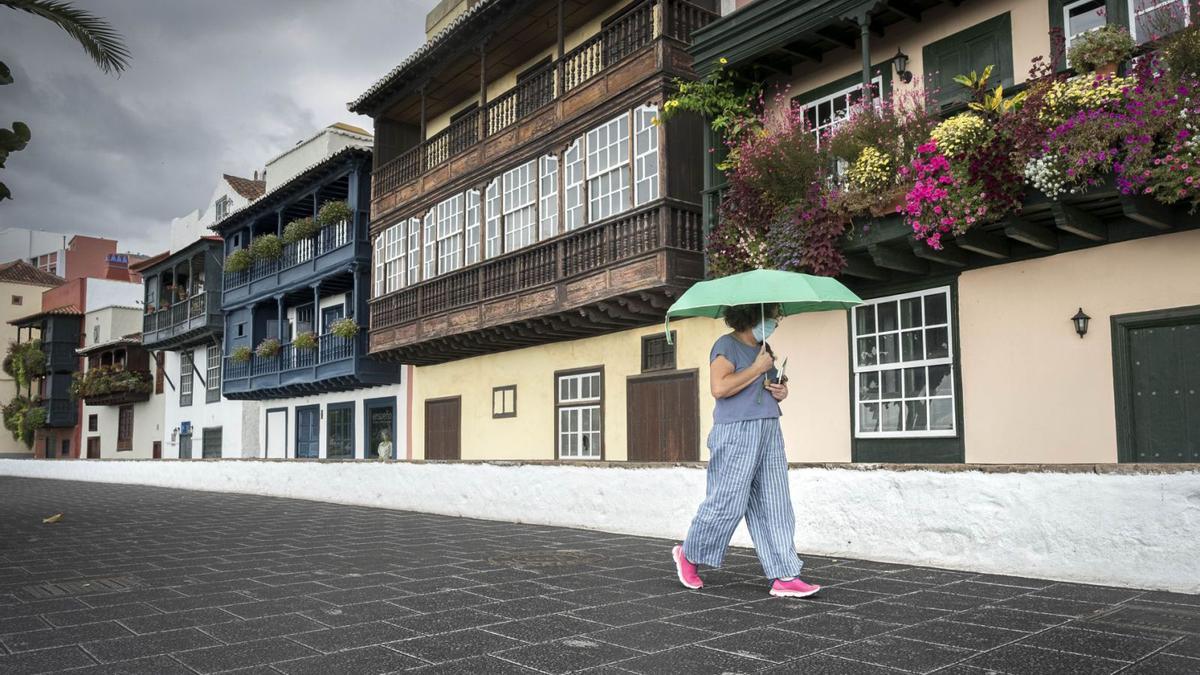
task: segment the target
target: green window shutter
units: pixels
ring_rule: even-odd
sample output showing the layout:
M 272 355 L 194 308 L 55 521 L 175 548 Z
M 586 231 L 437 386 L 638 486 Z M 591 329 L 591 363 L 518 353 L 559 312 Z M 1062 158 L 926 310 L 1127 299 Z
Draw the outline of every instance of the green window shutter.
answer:
M 938 102 L 943 106 L 964 100 L 967 93 L 953 80 L 957 75 L 981 71 L 989 65 L 994 66 L 990 83 L 1010 87 L 1014 84 L 1011 20 L 1008 12 L 923 47 L 923 66 L 928 86 L 935 91 Z

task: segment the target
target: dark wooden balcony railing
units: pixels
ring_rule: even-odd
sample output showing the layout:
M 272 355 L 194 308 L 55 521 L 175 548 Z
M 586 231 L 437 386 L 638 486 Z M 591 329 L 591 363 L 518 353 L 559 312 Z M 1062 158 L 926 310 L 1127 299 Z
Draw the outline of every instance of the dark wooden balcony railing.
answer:
M 365 353 L 365 332 L 349 339 L 329 333 L 317 336 L 317 347 L 310 349 L 299 349 L 291 342 L 284 343 L 276 355 L 268 357 L 261 357 L 254 353 L 248 362 L 239 362 L 228 356 L 224 358 L 224 381 L 227 387 L 238 384 L 239 380 L 300 370 L 352 360 Z
M 609 23 L 598 33 L 555 60 L 525 77 L 514 87 L 489 101 L 484 112 L 486 124 L 480 125 L 477 111 L 455 120 L 449 127 L 375 168 L 372 174 L 373 196 L 378 197 L 396 190 L 482 141 L 480 131 L 486 137 L 496 134 L 530 116 L 545 106 L 578 88 L 653 42 L 660 35 L 687 42 L 693 31 L 717 19 L 719 15 L 684 0 L 645 0 Z M 656 29 L 655 10 L 661 5 L 662 15 Z
M 600 270 L 622 261 L 663 249 L 680 249 L 693 252 L 703 251 L 703 235 L 701 216 L 696 206 L 670 200 L 662 200 L 596 224 L 453 273 L 444 275 L 371 301 L 371 330 L 377 330 L 400 325 L 455 309 L 517 293 L 526 292 Z
M 350 244 L 354 241 L 354 229 L 349 222 L 343 221 L 320 229 L 314 237 L 284 245 L 281 257 L 275 260 L 255 260 L 249 269 L 238 272 L 225 271 L 224 276 L 224 286 L 226 290 L 239 287 L 260 279 L 274 275 Z
M 205 317 L 211 307 L 215 312 L 219 305 L 215 290 L 201 291 L 196 292 L 190 297 L 175 304 L 168 308 L 158 308 L 144 316 L 143 323 L 143 333 L 150 333 L 170 328 L 186 323 L 192 319 Z

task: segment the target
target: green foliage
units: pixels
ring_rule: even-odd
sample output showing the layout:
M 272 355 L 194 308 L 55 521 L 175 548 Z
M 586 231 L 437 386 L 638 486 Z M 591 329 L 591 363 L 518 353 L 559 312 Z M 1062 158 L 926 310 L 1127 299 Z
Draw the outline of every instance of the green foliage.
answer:
M 739 85 L 724 67 L 727 61 L 723 57 L 718 68 L 701 81 L 675 80 L 676 93 L 665 101 L 657 119 L 664 123 L 680 112 L 689 112 L 703 116 L 717 135 L 731 143 L 735 143 L 747 134 L 762 130 L 761 120 L 755 115 L 754 105 L 762 93 L 761 84 Z M 731 158 L 719 164 L 718 168 L 724 170 L 729 168 L 735 160 Z
M 232 351 L 231 356 L 232 360 L 237 363 L 246 363 L 250 361 L 254 353 L 250 347 L 243 345 L 237 347 Z
M 72 380 L 70 391 L 75 399 L 107 396 L 113 394 L 149 394 L 154 386 L 150 372 L 129 370 L 119 366 L 95 366 L 82 373 L 76 373 Z
M 283 241 L 287 244 L 294 244 L 300 241 L 312 238 L 319 232 L 320 226 L 310 217 L 306 217 L 291 221 L 285 227 L 283 233 Z
M 1068 63 L 1078 71 L 1093 71 L 1103 65 L 1120 63 L 1132 57 L 1136 47 L 1134 40 L 1125 27 L 1110 24 L 1093 31 L 1087 32 L 1074 38 L 1068 54 Z
M 339 200 L 335 200 L 324 203 L 319 210 L 316 219 L 316 225 L 321 227 L 352 221 L 354 213 L 346 201 Z
M 266 338 L 258 344 L 254 351 L 255 355 L 261 358 L 271 358 L 277 355 L 280 351 L 281 347 L 281 343 L 276 338 Z
M 255 238 L 251 244 L 250 249 L 250 254 L 254 260 L 258 261 L 273 260 L 277 260 L 282 256 L 283 250 L 283 241 L 277 236 L 273 234 L 267 234 Z
M 300 334 L 295 337 L 293 341 L 293 346 L 299 350 L 310 350 L 315 349 L 318 345 L 318 338 L 313 332 L 309 331 Z
M 46 410 L 41 405 L 40 400 L 18 396 L 3 407 L 2 412 L 4 425 L 12 434 L 14 439 L 32 448 L 35 430 L 45 425 L 46 417 Z
M 335 336 L 346 339 L 350 339 L 356 336 L 361 328 L 353 318 L 348 317 L 335 321 L 330 328 L 330 332 Z
M 8 353 L 3 360 L 3 371 L 13 378 L 18 394 L 23 390 L 28 391 L 33 380 L 45 376 L 46 358 L 42 350 L 42 344 L 40 340 L 33 340 L 25 343 L 10 342 Z
M 224 265 L 225 270 L 232 272 L 241 272 L 249 269 L 254 259 L 250 251 L 246 249 L 238 249 L 230 254 L 225 258 Z
M 971 98 L 969 105 L 971 109 L 989 116 L 993 118 L 1016 111 L 1020 108 L 1027 96 L 1026 92 L 1021 92 L 1013 96 L 1005 98 L 1003 85 L 998 85 L 993 89 L 989 89 L 989 81 L 995 66 L 989 65 L 980 73 L 973 71 L 968 74 L 955 76 L 954 81 L 968 91 Z
M 1168 37 L 1162 52 L 1163 57 L 1170 71 L 1176 79 L 1200 77 L 1200 24 L 1194 23 Z

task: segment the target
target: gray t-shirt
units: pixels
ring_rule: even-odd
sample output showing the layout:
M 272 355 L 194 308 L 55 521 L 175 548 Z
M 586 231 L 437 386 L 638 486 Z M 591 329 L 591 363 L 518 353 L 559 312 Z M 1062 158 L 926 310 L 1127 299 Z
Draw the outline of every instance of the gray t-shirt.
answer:
M 731 396 L 716 400 L 714 410 L 714 423 L 719 424 L 749 420 L 780 417 L 781 413 L 778 403 L 769 392 L 764 389 L 762 376 L 761 375 L 739 392 Z M 710 353 L 710 364 L 719 356 L 723 356 L 734 366 L 735 372 L 740 372 L 751 366 L 757 357 L 759 348 L 746 345 L 731 334 L 725 334 L 716 341 Z M 778 375 L 777 370 L 773 367 L 768 373 L 773 383 Z

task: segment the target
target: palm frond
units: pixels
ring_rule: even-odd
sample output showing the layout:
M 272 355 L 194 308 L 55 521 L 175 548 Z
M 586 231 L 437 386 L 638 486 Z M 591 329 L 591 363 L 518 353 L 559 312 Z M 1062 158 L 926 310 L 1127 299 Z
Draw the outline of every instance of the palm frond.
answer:
M 0 0 L 0 5 L 19 10 L 47 19 L 60 27 L 75 39 L 104 73 L 122 72 L 127 68 L 130 53 L 121 36 L 106 19 L 76 7 L 70 3 L 58 0 Z

